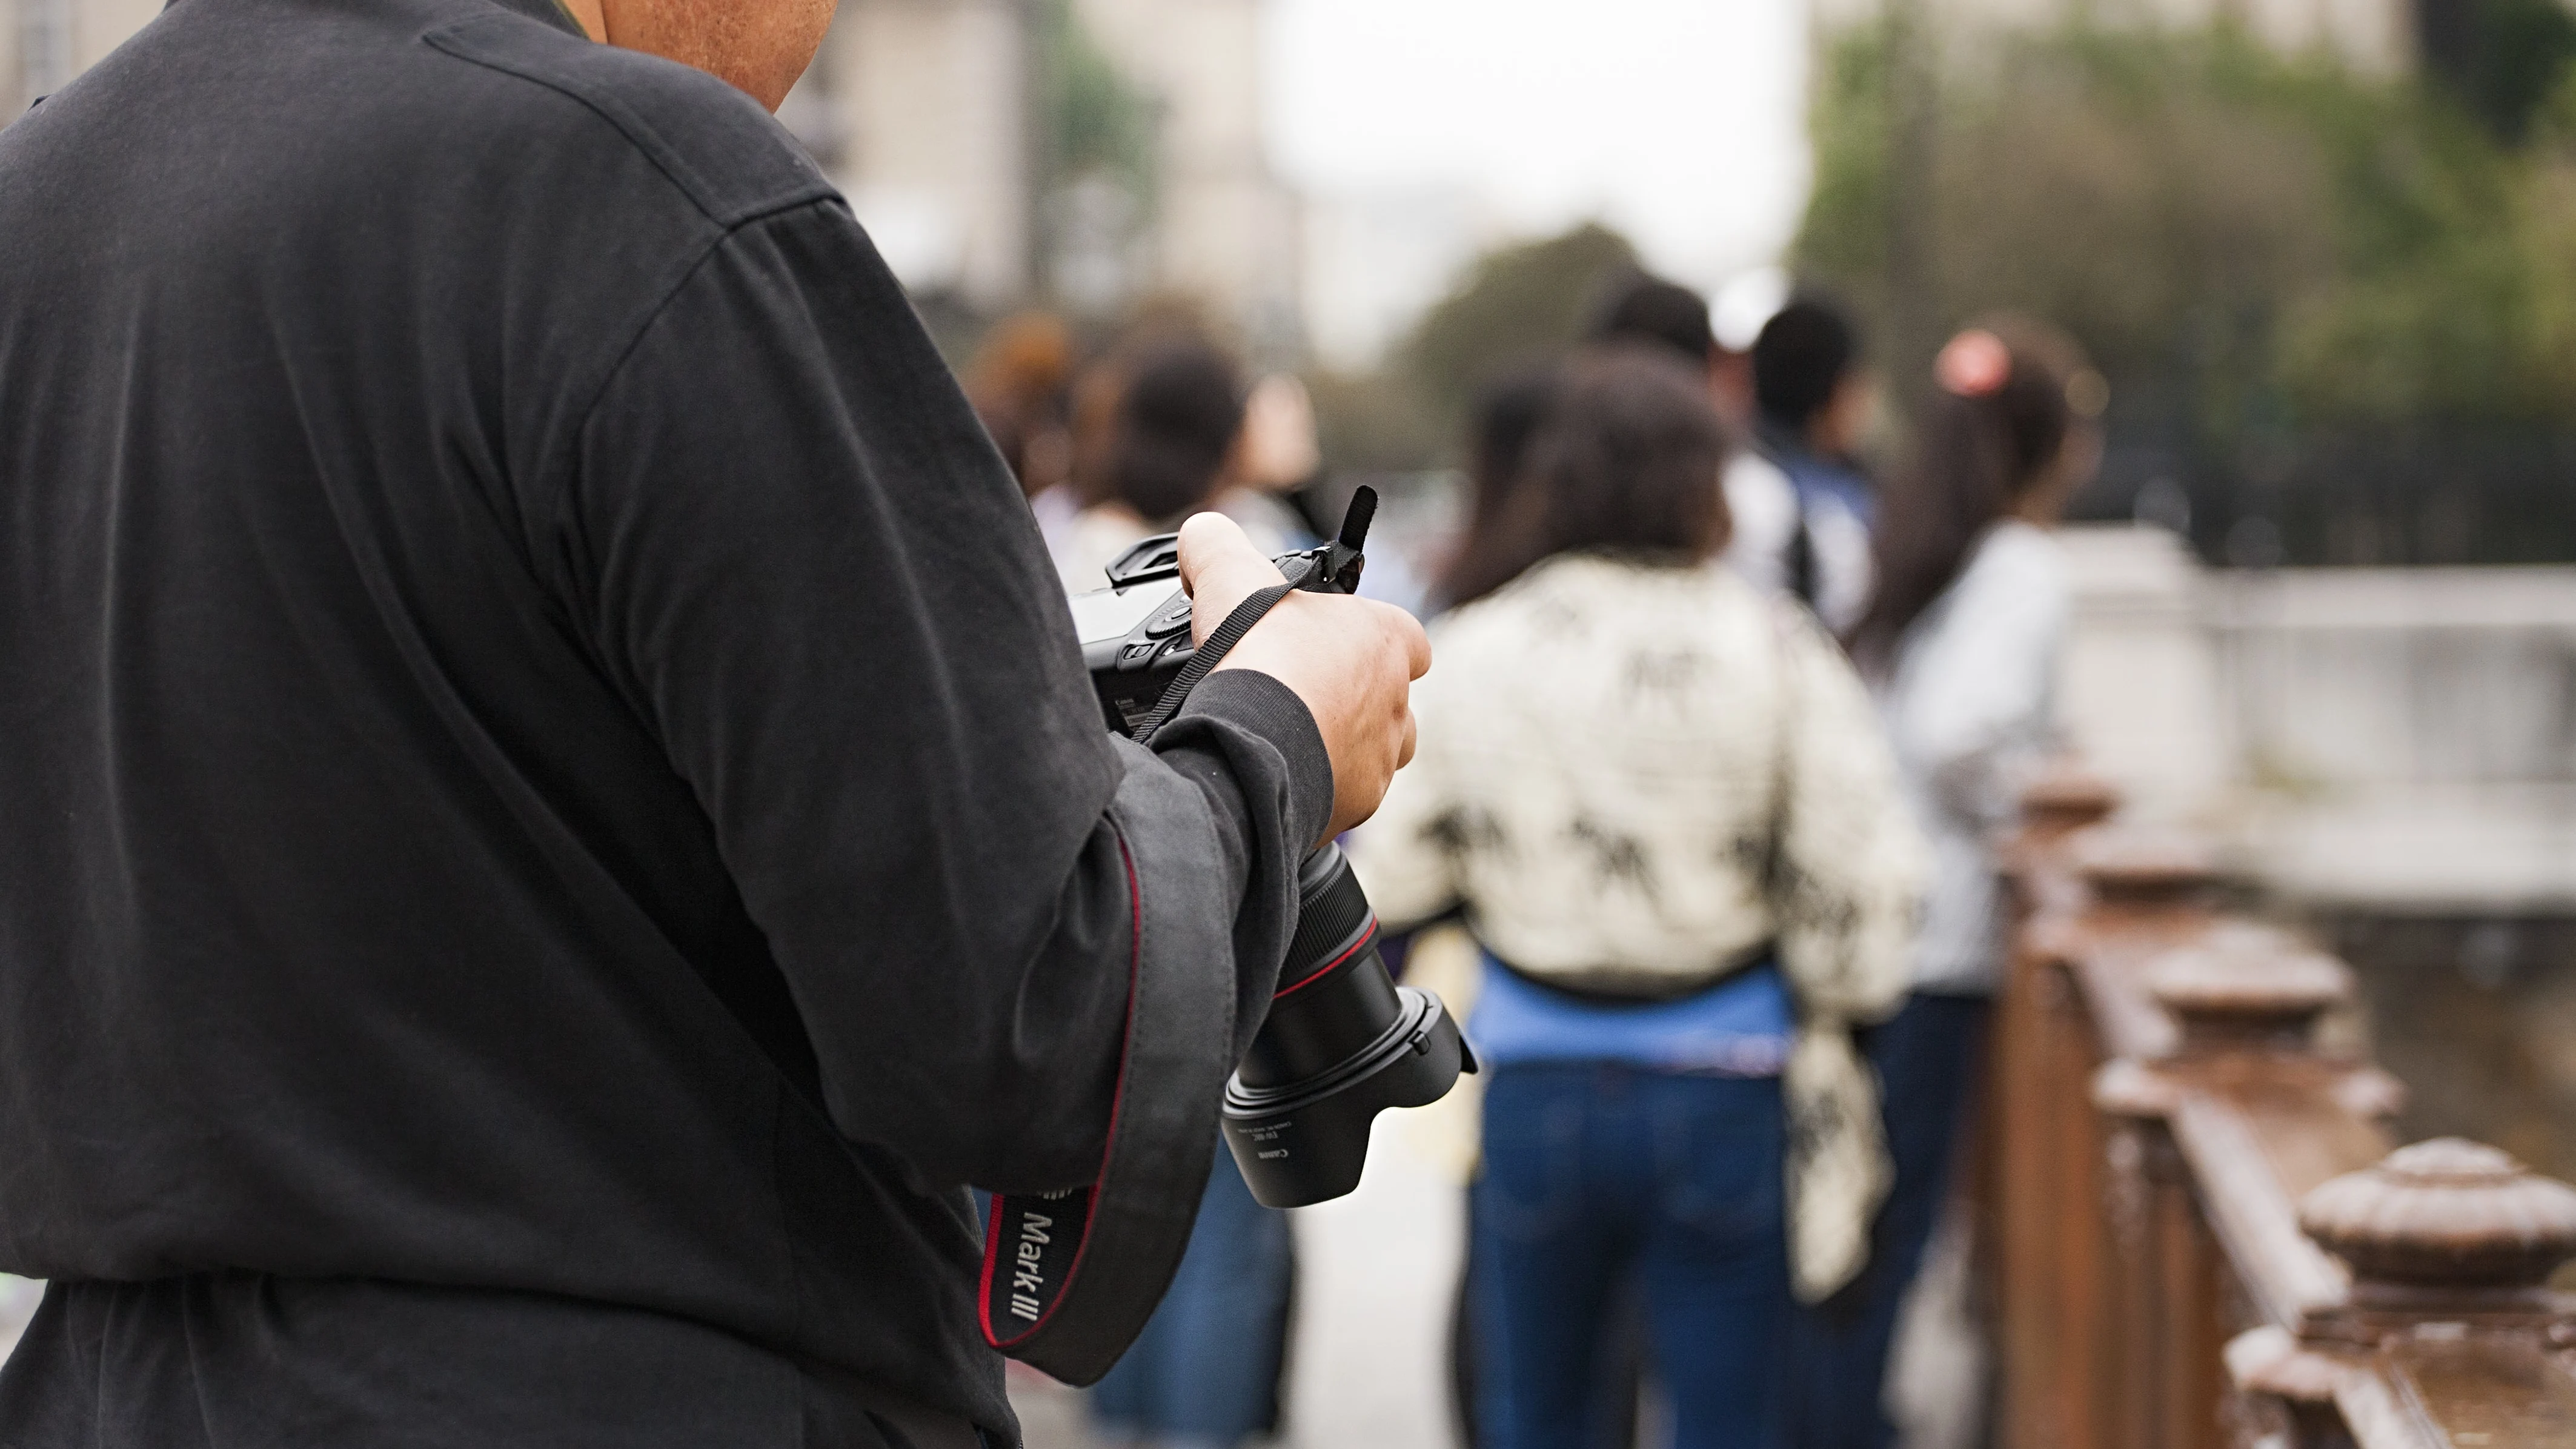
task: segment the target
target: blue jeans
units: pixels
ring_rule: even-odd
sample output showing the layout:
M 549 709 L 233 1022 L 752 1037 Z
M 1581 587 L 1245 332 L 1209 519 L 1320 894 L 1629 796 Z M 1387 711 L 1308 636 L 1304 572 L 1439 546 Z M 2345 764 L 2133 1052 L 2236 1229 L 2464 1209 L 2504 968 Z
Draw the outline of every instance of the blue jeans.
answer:
M 1623 1284 L 1638 1288 L 1652 1359 L 1669 1396 L 1674 1449 L 1769 1449 L 1779 1441 L 1779 1372 L 1790 1309 L 1783 1214 L 1784 1110 L 1777 1080 L 1668 1074 L 1609 1064 L 1532 1064 L 1498 1069 L 1485 1095 L 1484 1170 L 1472 1193 L 1470 1289 L 1479 1357 L 1477 1385 L 1481 1449 L 1581 1449 L 1602 1406 L 1595 1359 Z
M 1090 1393 L 1091 1412 L 1107 1429 L 1194 1444 L 1231 1445 L 1273 1425 L 1293 1267 L 1289 1225 L 1285 1213 L 1261 1206 L 1251 1195 L 1228 1149 L 1220 1143 L 1187 1250 L 1169 1289 L 1135 1343 Z
M 1800 1311 L 1793 1341 L 1795 1399 L 1791 1413 L 1791 1438 L 1798 1449 L 1889 1449 L 1896 1433 L 1882 1408 L 1885 1378 L 1898 1314 L 1949 1192 L 1960 1126 L 1970 1105 L 1990 1004 L 1984 997 L 1915 994 L 1890 1021 L 1864 1033 L 1861 1046 L 1879 1077 L 1894 1183 L 1873 1227 L 1870 1260 L 1859 1279 L 1824 1304 Z

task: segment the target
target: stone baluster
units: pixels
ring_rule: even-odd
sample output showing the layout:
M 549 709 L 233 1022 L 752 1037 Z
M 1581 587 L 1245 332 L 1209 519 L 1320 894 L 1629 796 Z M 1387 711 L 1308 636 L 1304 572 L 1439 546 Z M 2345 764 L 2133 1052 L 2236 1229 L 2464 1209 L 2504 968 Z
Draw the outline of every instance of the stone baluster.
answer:
M 2400 1149 L 2371 1167 L 2329 1180 L 2308 1193 L 2299 1206 L 2300 1228 L 2350 1271 L 2348 1299 L 2289 1329 L 2274 1325 L 2241 1335 L 2227 1347 L 2228 1366 L 2240 1392 L 2268 1408 L 2297 1444 L 2353 1443 L 2368 1449 L 2532 1449 L 2576 1443 L 2576 1374 L 2570 1373 L 2566 1351 L 2576 1343 L 2576 1298 L 2546 1288 L 2550 1273 L 2576 1254 L 2576 1188 L 2539 1176 L 2497 1148 L 2445 1137 Z
M 2188 1056 L 2230 1051 L 2307 1052 L 2315 1046 L 2317 1023 L 2327 1012 L 2348 1006 L 2353 995 L 2353 975 L 2343 963 L 2274 928 L 2248 922 L 2231 922 L 2215 927 L 2196 942 L 2160 956 L 2145 971 L 2149 995 L 2171 1015 L 2179 1031 L 2179 1050 Z
M 2128 1017 L 2133 1054 L 2112 1057 L 2094 1077 L 2093 1100 L 2110 1128 L 2105 1142 L 2105 1207 L 2113 1242 L 2115 1308 L 2125 1349 L 2114 1402 L 2138 1449 L 2201 1443 L 2211 1429 L 2207 1406 L 2220 1399 L 2219 1350 L 2226 1337 L 2220 1287 L 2229 1280 L 2206 1213 L 2228 1213 L 2240 1198 L 2268 1191 L 2268 1174 L 2223 1129 L 2236 1117 L 2221 1110 L 2219 1141 L 2199 1140 L 2200 1162 L 2187 1154 L 2176 1118 L 2194 1092 L 2215 1101 L 2249 1079 L 2322 1082 L 2315 1027 L 2324 1014 L 2348 1005 L 2353 987 L 2348 969 L 2278 929 L 2231 919 L 2144 954 L 2133 972 L 2098 971 L 2100 1008 L 2114 1022 Z M 2168 846 L 2139 854 L 2138 881 L 2124 898 L 2144 909 L 2177 910 L 2205 887 L 2193 861 Z M 2223 1176 L 2213 1200 L 2194 1169 Z M 2212 1113 L 2202 1111 L 2204 1140 Z
M 2073 757 L 2061 757 L 2047 764 L 2027 785 L 2022 794 L 2023 838 L 2040 846 L 2053 845 L 2074 831 L 2106 821 L 2120 804 L 2120 792 L 2108 780 Z
M 2300 1225 L 2316 1242 L 2343 1260 L 2353 1275 L 2355 1306 L 2416 1311 L 2452 1306 L 2485 1313 L 2531 1306 L 2548 1311 L 2556 1300 L 2541 1287 L 2557 1266 L 2576 1254 L 2576 1188 L 2539 1176 L 2499 1149 L 2457 1138 L 2439 1138 L 2400 1149 L 2373 1167 L 2335 1178 L 2313 1190 L 2300 1204 Z
M 2097 908 L 2123 916 L 2160 917 L 2178 913 L 2205 914 L 2214 903 L 2220 878 L 2217 862 L 2208 841 L 2193 833 L 2166 828 L 2105 824 L 2073 834 L 2067 847 L 2076 873 L 2085 883 Z

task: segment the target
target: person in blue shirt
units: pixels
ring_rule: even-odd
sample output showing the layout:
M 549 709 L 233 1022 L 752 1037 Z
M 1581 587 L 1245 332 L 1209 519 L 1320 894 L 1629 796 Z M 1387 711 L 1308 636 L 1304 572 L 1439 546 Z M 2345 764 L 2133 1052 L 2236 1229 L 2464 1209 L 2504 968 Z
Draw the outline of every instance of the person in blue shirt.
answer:
M 1876 490 L 1856 458 L 1875 411 L 1875 391 L 1863 367 L 1861 340 L 1851 321 L 1832 304 L 1810 296 L 1791 300 L 1761 330 L 1750 354 L 1755 407 L 1754 448 L 1786 479 L 1791 497 L 1742 520 L 1746 534 L 1728 556 L 1746 575 L 1805 602 L 1836 632 L 1852 626 L 1869 597 Z

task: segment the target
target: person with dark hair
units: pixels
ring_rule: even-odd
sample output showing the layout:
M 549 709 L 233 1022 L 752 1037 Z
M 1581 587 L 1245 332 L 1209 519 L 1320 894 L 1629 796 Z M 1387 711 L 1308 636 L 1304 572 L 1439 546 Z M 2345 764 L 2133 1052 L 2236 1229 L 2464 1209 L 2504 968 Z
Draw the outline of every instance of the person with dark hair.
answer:
M 1619 279 L 1605 294 L 1584 336 L 1592 343 L 1644 342 L 1661 344 L 1700 367 L 1706 367 L 1717 349 L 1706 298 L 1682 285 L 1642 272 L 1633 272 Z
M 1873 1227 L 1870 1265 L 1839 1299 L 1804 1315 L 1799 1324 L 1793 1442 L 1801 1449 L 1881 1449 L 1895 1438 L 1881 1396 L 1898 1310 L 1947 1195 L 1958 1127 L 1965 1113 L 2002 953 L 1993 841 L 2012 821 L 2020 786 L 2051 745 L 2055 673 L 2070 606 L 2064 563 L 2046 531 L 2098 460 L 2103 382 L 2062 334 L 2030 322 L 2000 321 L 1958 333 L 1938 356 L 1935 389 L 1910 459 L 1888 482 L 1876 539 L 1876 592 L 1846 642 L 1879 699 L 1912 811 L 1933 847 L 1933 874 L 1911 963 L 1911 992 L 1899 1014 L 1867 1035 L 1867 1051 L 1882 1084 L 1894 1186 Z
M 1120 404 L 1112 453 L 1112 486 L 1119 501 L 1147 522 L 1170 523 L 1212 495 L 1227 469 L 1244 421 L 1246 388 L 1234 361 L 1214 345 L 1195 339 L 1165 343 L 1146 352 L 1130 371 Z
M 1768 601 L 1733 573 L 1707 566 L 1729 528 L 1718 479 L 1728 440 L 1695 375 L 1655 349 L 1591 349 L 1565 364 L 1455 607 L 1436 624 L 1443 667 L 1418 692 L 1419 753 L 1352 857 L 1383 922 L 1398 932 L 1457 912 L 1484 951 L 1469 1033 L 1485 1071 L 1483 1173 L 1471 1192 L 1471 1285 L 1480 1443 L 1487 1449 L 1579 1449 L 1601 1416 L 1599 1354 L 1621 1285 L 1637 1283 L 1680 1449 L 1774 1443 L 1790 1285 L 1813 1298 L 1855 1270 L 1882 1168 L 1871 1131 L 1877 1108 L 1848 1034 L 1899 996 L 1920 855 L 1867 697 L 1837 647 L 1805 613 Z
M 1431 602 L 1439 610 L 1477 598 L 1506 583 L 1522 562 L 1502 556 L 1506 506 L 1558 383 L 1559 367 L 1553 360 L 1524 363 L 1495 375 L 1478 388 L 1470 407 L 1464 526 L 1439 575 Z
M 1077 515 L 1057 550 L 1057 562 L 1067 587 L 1079 592 L 1104 586 L 1104 569 L 1137 540 L 1175 528 L 1181 518 L 1209 504 L 1226 485 L 1235 460 L 1245 417 L 1246 387 L 1233 359 L 1215 345 L 1197 337 L 1163 337 L 1128 349 L 1105 365 L 1114 370 L 1116 392 L 1109 408 L 1098 487 L 1105 493 Z
M 1865 412 L 1865 387 L 1858 373 L 1859 340 L 1850 322 L 1836 309 L 1812 296 L 1793 299 L 1767 322 L 1754 345 L 1753 370 L 1756 404 L 1764 423 L 1810 451 L 1828 458 L 1848 456 Z
M 1015 314 L 996 323 L 981 341 L 961 380 L 978 418 L 1018 482 L 1051 551 L 1079 509 L 1068 485 L 1072 453 L 1070 407 L 1075 365 L 1075 342 L 1066 323 L 1051 313 L 1032 311 Z
M 1779 469 L 1789 488 L 1745 509 L 1741 536 L 1728 559 L 1757 583 L 1798 597 L 1836 631 L 1848 627 L 1868 598 L 1872 488 L 1853 460 L 1875 404 L 1873 390 L 1860 365 L 1859 337 L 1842 312 L 1814 297 L 1795 297 L 1762 327 L 1751 352 L 1756 447 Z
M 1818 461 L 1810 433 L 1842 440 L 1843 452 L 1859 434 L 1852 400 L 1866 401 L 1867 389 L 1853 384 L 1851 333 L 1835 315 L 1812 302 L 1794 303 L 1773 318 L 1784 318 L 1766 354 L 1758 340 L 1751 356 L 1727 352 L 1716 335 L 1709 306 L 1696 292 L 1640 273 L 1612 292 L 1587 334 L 1595 343 L 1630 342 L 1664 347 L 1704 374 L 1713 406 L 1752 444 L 1733 453 L 1722 478 L 1734 529 L 1724 559 L 1759 587 L 1799 599 L 1835 627 L 1848 623 L 1866 592 L 1866 491 L 1852 488 L 1850 471 Z M 1765 362 L 1773 378 L 1773 399 L 1797 424 L 1769 423 L 1752 405 Z M 1813 474 L 1805 488 L 1792 476 L 1792 466 Z M 1831 415 L 1821 429 L 1809 423 L 1819 410 Z M 1837 397 L 1841 400 L 1814 404 L 1808 393 Z

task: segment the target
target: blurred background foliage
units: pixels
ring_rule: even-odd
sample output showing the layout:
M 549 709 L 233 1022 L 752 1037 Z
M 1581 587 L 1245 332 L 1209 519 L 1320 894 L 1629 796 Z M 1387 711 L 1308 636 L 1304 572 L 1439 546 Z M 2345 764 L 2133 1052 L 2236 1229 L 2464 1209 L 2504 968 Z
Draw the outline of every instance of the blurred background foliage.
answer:
M 1559 236 L 1498 249 L 1479 258 L 1445 296 L 1428 308 L 1398 350 L 1398 368 L 1447 419 L 1461 418 L 1476 386 L 1489 374 L 1565 345 L 1576 337 L 1597 297 L 1613 280 L 1636 269 L 1637 255 L 1629 242 L 1604 226 L 1584 224 Z
M 1455 465 L 1473 392 L 1484 379 L 1525 359 L 1567 346 L 1576 339 L 1590 308 L 1612 282 L 1637 268 L 1637 254 L 1628 240 L 1598 223 L 1586 223 L 1557 236 L 1498 247 L 1477 258 L 1441 298 L 1426 309 L 1378 372 L 1362 376 L 1320 375 L 1307 379 L 1317 405 L 1321 446 L 1337 466 L 1363 472 L 1392 472 Z
M 1125 72 L 1086 25 L 1072 0 L 1033 0 L 1027 11 L 1031 190 L 1036 203 L 1031 231 L 1032 269 L 1050 294 L 1072 304 L 1076 313 L 1098 314 L 1104 298 L 1129 292 L 1129 274 L 1141 267 L 1139 251 L 1162 201 L 1159 104 Z
M 1911 54 L 1931 68 L 1931 174 L 1912 269 L 1894 255 L 1890 155 L 1903 153 L 1890 108 L 1895 53 L 1882 26 L 1846 34 L 1822 57 L 1813 116 L 1817 185 L 1794 254 L 1796 270 L 1889 330 L 1891 274 L 1926 278 L 1931 297 L 1908 299 L 1948 329 L 1994 309 L 2035 312 L 2070 328 L 2113 381 L 2112 458 L 2087 512 L 2144 512 L 2181 527 L 2211 556 L 2236 562 L 2475 562 L 2576 558 L 2576 513 L 2567 495 L 2576 405 L 2576 23 L 2551 0 L 2493 0 L 2455 56 L 2402 79 L 2359 76 L 2324 57 L 2285 58 L 2226 26 L 2190 33 L 2078 28 Z
M 1105 175 L 1149 202 L 1157 191 L 1157 115 L 1153 100 L 1125 75 L 1080 19 L 1070 0 L 1035 0 L 1030 45 L 1034 85 L 1036 165 L 1047 187 L 1059 187 L 1086 176 Z
M 2109 458 L 2078 512 L 2169 523 L 2214 561 L 2248 565 L 2576 561 L 2576 20 L 2554 0 L 2486 0 L 2424 30 L 2425 63 L 2413 76 L 2363 76 L 2322 55 L 2283 56 L 2224 24 L 2194 32 L 2077 27 L 1891 47 L 1901 16 L 1827 40 L 1819 59 L 1811 118 L 1815 189 L 1790 261 L 1802 284 L 1842 299 L 1861 316 L 1897 400 L 1939 336 L 1993 310 L 2034 312 L 2069 328 L 2113 381 Z M 1569 342 L 1607 278 L 1636 264 L 1625 240 L 1598 225 L 1490 252 L 1468 269 L 1373 376 L 1313 378 L 1330 458 L 1360 472 L 1454 463 L 1463 410 L 1477 379 L 1529 352 Z M 1894 189 L 1891 155 L 1927 157 L 1926 174 Z M 1902 111 L 1930 133 L 1900 137 L 1891 96 L 1929 97 Z M 1920 278 L 1897 298 L 1890 277 Z
M 2324 59 L 2284 59 L 2229 30 L 2190 35 L 2088 32 L 2001 41 L 1988 55 L 1942 68 L 1930 247 L 1940 309 L 1952 324 L 1998 306 L 2036 310 L 2074 329 L 2113 374 L 2153 385 L 2180 366 L 2198 385 L 2186 403 L 2218 437 L 2269 424 L 2360 420 L 2555 421 L 2576 416 L 2576 232 L 2576 138 L 2555 117 L 2576 118 L 2576 91 L 2553 89 L 2505 125 L 2532 138 L 2518 147 L 2438 86 L 2357 77 Z M 1877 32 L 1859 32 L 1832 48 L 1815 117 L 1819 184 L 1795 253 L 1801 270 L 1874 313 L 1886 310 L 1886 54 Z

